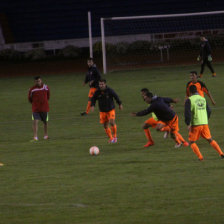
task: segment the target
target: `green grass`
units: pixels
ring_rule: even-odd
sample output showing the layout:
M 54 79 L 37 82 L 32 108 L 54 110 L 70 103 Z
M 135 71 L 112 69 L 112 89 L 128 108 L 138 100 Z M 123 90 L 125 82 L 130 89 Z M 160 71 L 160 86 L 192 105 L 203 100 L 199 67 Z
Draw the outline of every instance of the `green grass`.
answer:
M 141 125 L 149 116 L 139 118 L 130 116 L 130 112 L 135 112 L 147 107 L 140 95 L 140 89 L 146 87 L 159 96 L 180 97 L 180 103 L 175 106 L 180 122 L 180 132 L 187 140 L 187 132 L 183 117 L 185 89 L 186 84 L 189 80 L 189 71 L 199 68 L 194 66 L 170 67 L 154 68 L 147 70 L 141 70 L 109 73 L 106 77 L 109 85 L 117 92 L 123 102 L 124 110 L 116 112 L 116 120 L 118 127 L 118 143 L 113 145 L 108 144 L 107 139 L 101 124 L 99 124 L 98 110 L 86 117 L 78 115 L 86 108 L 88 88 L 82 86 L 84 74 L 43 75 L 43 79 L 49 86 L 51 90 L 49 131 L 50 141 L 43 141 L 43 127 L 40 123 L 39 132 L 40 141 L 36 143 L 28 142 L 32 139 L 31 118 L 31 106 L 27 100 L 28 89 L 33 83 L 32 77 L 21 77 L 1 78 L 0 111 L 0 161 L 6 165 L 0 168 L 0 224 L 7 224 L 60 224 L 166 224 L 220 224 L 224 222 L 224 197 L 223 184 L 224 162 L 205 140 L 197 141 L 205 160 L 200 163 L 190 148 L 174 149 L 174 143 L 171 139 L 163 140 L 163 134 L 152 130 L 152 135 L 156 144 L 152 148 L 146 149 L 142 147 L 146 141 Z M 224 146 L 223 131 L 223 98 L 224 66 L 216 64 L 217 78 L 212 78 L 207 69 L 203 78 L 217 103 L 215 107 L 211 105 L 213 112 L 210 121 L 210 127 L 212 135 L 222 147 Z M 92 145 L 97 145 L 101 151 L 100 155 L 94 157 L 89 155 L 88 150 Z

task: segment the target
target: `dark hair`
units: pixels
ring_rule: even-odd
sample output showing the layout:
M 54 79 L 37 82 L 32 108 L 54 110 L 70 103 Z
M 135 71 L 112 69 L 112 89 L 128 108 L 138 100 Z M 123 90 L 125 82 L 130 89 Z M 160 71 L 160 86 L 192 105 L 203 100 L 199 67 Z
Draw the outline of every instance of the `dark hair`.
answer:
M 153 97 L 153 93 L 152 93 L 148 91 L 146 94 L 146 96 L 152 98 Z
M 189 73 L 194 74 L 198 75 L 197 74 L 197 71 L 192 71 Z
M 191 85 L 189 89 L 190 93 L 194 94 L 197 93 L 197 87 L 195 85 Z
M 150 91 L 146 88 L 142 88 L 141 91 L 141 92 L 145 92 L 146 93 Z
M 104 79 L 100 79 L 99 82 L 103 82 L 106 83 L 106 80 Z
M 35 75 L 34 80 L 37 80 L 41 78 L 40 76 L 36 76 Z

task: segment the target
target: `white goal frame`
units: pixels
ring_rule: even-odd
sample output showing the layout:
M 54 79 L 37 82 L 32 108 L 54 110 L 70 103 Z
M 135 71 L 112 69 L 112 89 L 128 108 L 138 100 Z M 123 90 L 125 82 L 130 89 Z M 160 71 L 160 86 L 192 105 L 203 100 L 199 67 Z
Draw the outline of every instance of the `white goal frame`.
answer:
M 120 20 L 145 19 L 165 18 L 174 17 L 194 16 L 207 15 L 224 14 L 224 10 L 221 11 L 217 11 L 201 12 L 191 13 L 173 14 L 155 15 L 134 16 L 119 17 L 101 18 L 101 34 L 102 50 L 103 68 L 103 73 L 106 74 L 107 72 L 106 53 L 105 33 L 105 27 L 104 21 L 109 20 Z

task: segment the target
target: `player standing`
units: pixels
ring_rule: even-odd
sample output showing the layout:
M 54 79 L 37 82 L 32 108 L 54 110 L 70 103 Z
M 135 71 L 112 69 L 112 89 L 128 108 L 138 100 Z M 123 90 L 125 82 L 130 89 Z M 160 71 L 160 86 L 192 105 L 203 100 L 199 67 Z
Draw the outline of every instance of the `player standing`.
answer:
M 215 104 L 215 102 L 211 94 L 205 84 L 205 83 L 202 82 L 198 80 L 197 72 L 195 71 L 191 71 L 190 73 L 190 77 L 191 81 L 188 82 L 186 88 L 186 96 L 185 100 L 186 99 L 190 96 L 190 89 L 189 91 L 190 86 L 195 85 L 197 89 L 198 94 L 202 96 L 203 97 L 205 97 L 204 94 L 207 94 L 211 101 L 214 106 Z M 207 108 L 206 107 L 208 114 L 208 118 L 209 118 L 211 114 L 211 110 L 208 104 L 206 104 Z
M 201 43 L 200 44 L 200 54 L 197 59 L 199 61 L 201 61 L 201 66 L 200 77 L 204 76 L 203 75 L 205 65 L 207 65 L 210 70 L 212 73 L 212 77 L 216 77 L 216 74 L 213 68 L 211 63 L 212 61 L 211 51 L 211 47 L 207 39 L 203 36 L 201 36 L 200 39 Z
M 223 157 L 224 159 L 224 154 L 216 141 L 212 139 L 209 128 L 208 123 L 208 119 L 206 107 L 206 101 L 204 97 L 200 96 L 195 85 L 191 85 L 189 89 L 190 93 L 190 97 L 186 100 L 185 105 L 185 122 L 188 127 L 189 133 L 189 139 L 190 145 L 193 151 L 197 156 L 199 160 L 203 160 L 203 157 L 196 143 L 195 143 L 200 137 L 200 136 L 207 140 L 212 147 L 218 152 L 222 159 Z
M 119 106 L 119 109 L 122 110 L 123 108 L 122 104 L 118 96 L 115 91 L 106 85 L 106 80 L 100 80 L 99 83 L 99 88 L 94 94 L 92 98 L 91 105 L 91 110 L 94 111 L 94 109 L 97 99 L 98 103 L 100 112 L 100 123 L 102 123 L 104 127 L 106 133 L 109 138 L 109 142 L 112 143 L 116 143 L 117 141 L 117 126 L 115 122 L 115 106 L 114 102 L 114 98 Z M 111 128 L 110 130 L 109 125 L 110 123 Z M 112 129 L 112 134 L 111 132 Z
M 144 97 L 145 102 L 150 105 L 148 108 L 142 111 L 136 113 L 132 113 L 132 116 L 143 116 L 148 114 L 154 112 L 158 119 L 163 122 L 165 123 L 165 125 L 170 127 L 171 136 L 174 140 L 176 143 L 175 148 L 180 148 L 178 147 L 182 146 L 182 142 L 185 142 L 183 143 L 184 147 L 190 145 L 183 138 L 179 133 L 179 129 L 178 118 L 177 114 L 170 108 L 170 103 L 176 103 L 179 101 L 176 99 L 167 98 L 154 96 L 151 92 L 148 92 Z M 144 130 L 148 141 L 146 145 L 144 145 L 144 147 L 148 147 L 154 145 L 154 142 L 151 136 L 150 130 L 144 124 L 143 127 Z M 164 125 L 160 125 L 158 128 L 160 129 L 164 127 Z
M 32 110 L 33 130 L 33 135 L 34 135 L 33 139 L 34 141 L 38 141 L 38 121 L 40 120 L 43 122 L 44 126 L 44 139 L 48 139 L 48 118 L 49 106 L 48 101 L 50 97 L 50 91 L 48 86 L 42 82 L 42 81 L 40 76 L 35 76 L 34 81 L 35 85 L 29 89 L 28 95 L 28 99 L 29 101 L 32 105 Z
M 101 79 L 101 76 L 96 66 L 96 64 L 94 64 L 94 62 L 93 58 L 89 58 L 87 61 L 88 69 L 88 71 L 85 78 L 83 85 L 84 87 L 88 82 L 90 88 L 88 96 L 88 101 L 86 109 L 86 111 L 81 113 L 81 116 L 87 115 L 89 113 L 91 104 L 91 100 L 94 94 L 97 89 L 99 84 L 99 80 Z

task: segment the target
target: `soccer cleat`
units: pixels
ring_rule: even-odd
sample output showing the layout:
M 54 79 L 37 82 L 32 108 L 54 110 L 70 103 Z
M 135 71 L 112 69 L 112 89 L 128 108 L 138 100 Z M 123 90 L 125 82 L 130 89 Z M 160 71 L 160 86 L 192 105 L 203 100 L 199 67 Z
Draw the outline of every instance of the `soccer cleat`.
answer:
M 169 137 L 169 132 L 167 130 L 164 134 L 163 138 L 164 136 L 164 140 L 165 139 Z
M 44 136 L 44 140 L 48 140 L 50 138 L 48 136 Z
M 153 144 L 155 143 L 150 141 L 148 142 L 144 145 L 145 148 L 148 147 L 155 145 Z
M 178 144 L 177 142 L 174 147 L 175 148 L 180 148 L 182 145 L 182 143 Z
M 4 166 L 4 164 L 0 162 L 0 166 Z
M 198 159 L 199 161 L 203 161 L 204 160 L 203 157 Z
M 85 112 L 80 113 L 81 116 L 86 116 L 88 114 Z
M 117 143 L 117 139 L 118 138 L 114 137 L 111 142 L 112 143 Z
M 186 140 L 183 144 L 184 147 L 188 147 L 189 145 L 189 144 Z
M 216 73 L 214 73 L 213 72 L 212 77 L 216 77 Z
M 38 139 L 39 138 L 35 137 L 31 140 L 29 141 L 31 142 L 38 142 Z

